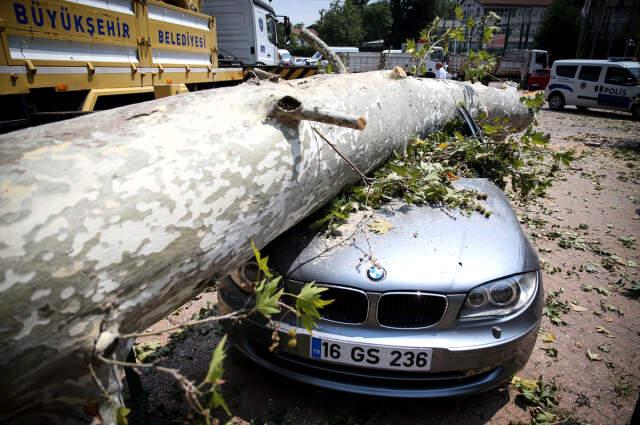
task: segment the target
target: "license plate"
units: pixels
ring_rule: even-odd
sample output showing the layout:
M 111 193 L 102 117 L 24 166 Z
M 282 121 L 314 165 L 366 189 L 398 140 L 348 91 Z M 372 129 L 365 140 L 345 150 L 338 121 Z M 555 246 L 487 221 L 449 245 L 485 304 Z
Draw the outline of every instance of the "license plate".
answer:
M 373 368 L 406 370 L 411 371 L 429 371 L 431 365 L 432 349 L 428 348 L 419 349 L 356 344 L 313 337 L 311 337 L 310 358 L 331 362 Z

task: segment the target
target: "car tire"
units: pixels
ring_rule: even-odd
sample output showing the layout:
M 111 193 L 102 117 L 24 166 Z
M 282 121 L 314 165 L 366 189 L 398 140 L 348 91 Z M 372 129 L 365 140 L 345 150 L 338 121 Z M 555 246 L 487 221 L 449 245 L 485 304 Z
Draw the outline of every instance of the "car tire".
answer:
M 550 109 L 556 111 L 560 111 L 564 108 L 565 104 L 565 100 L 562 94 L 556 92 L 551 94 L 548 98 L 548 102 Z
M 640 121 L 640 105 L 636 105 L 631 109 L 633 119 L 637 121 Z

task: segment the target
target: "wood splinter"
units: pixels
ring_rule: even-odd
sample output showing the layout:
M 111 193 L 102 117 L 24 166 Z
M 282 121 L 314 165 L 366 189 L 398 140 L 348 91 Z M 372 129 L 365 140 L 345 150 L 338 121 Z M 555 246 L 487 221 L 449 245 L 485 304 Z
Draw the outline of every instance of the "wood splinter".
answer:
M 270 116 L 278 119 L 282 122 L 296 124 L 303 120 L 314 121 L 363 131 L 367 123 L 365 117 L 358 117 L 334 111 L 325 110 L 317 107 L 309 108 L 305 108 L 299 100 L 291 96 L 283 96 L 274 106 Z

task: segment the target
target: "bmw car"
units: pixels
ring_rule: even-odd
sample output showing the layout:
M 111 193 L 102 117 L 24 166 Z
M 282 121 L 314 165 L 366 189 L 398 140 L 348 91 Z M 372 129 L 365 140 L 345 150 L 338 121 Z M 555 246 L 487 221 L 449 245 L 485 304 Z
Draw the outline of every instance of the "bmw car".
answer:
M 294 380 L 339 391 L 389 397 L 420 398 L 459 396 L 485 391 L 500 385 L 525 366 L 536 341 L 543 303 L 543 287 L 537 254 L 520 227 L 518 220 L 503 192 L 487 179 L 459 179 L 454 185 L 487 194 L 487 206 L 493 213 L 489 218 L 477 213 L 467 214 L 430 207 L 393 203 L 381 209 L 354 213 L 339 229 L 340 237 L 312 230 L 307 222 L 303 222 L 271 243 L 263 252 L 270 257 L 270 266 L 282 275 L 287 292 L 296 293 L 310 281 L 327 288 L 322 298 L 335 300 L 323 309 L 316 329 L 309 333 L 290 315 L 275 318 L 281 342 L 278 349 L 270 351 L 273 330 L 257 316 L 225 324 L 237 349 L 260 366 Z M 255 281 L 257 266 L 250 262 L 220 282 L 219 301 L 223 313 L 240 309 L 250 302 L 251 286 Z M 370 232 L 368 225 L 373 219 L 387 223 L 385 232 Z M 288 336 L 297 334 L 297 344 L 287 344 Z

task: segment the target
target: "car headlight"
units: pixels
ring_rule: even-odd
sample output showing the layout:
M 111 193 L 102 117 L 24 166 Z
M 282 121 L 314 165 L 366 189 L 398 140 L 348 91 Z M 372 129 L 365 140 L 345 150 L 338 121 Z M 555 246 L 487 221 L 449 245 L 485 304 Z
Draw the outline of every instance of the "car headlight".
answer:
M 234 282 L 239 289 L 246 293 L 253 293 L 258 282 L 258 279 L 265 276 L 260 276 L 260 271 L 256 262 L 250 261 L 244 264 L 233 272 L 229 274 L 230 279 Z
M 482 318 L 493 316 L 505 316 L 516 312 L 527 306 L 535 295 L 537 288 L 538 272 L 529 272 L 521 274 L 483 284 L 471 290 L 467 296 L 460 315 L 460 320 Z

